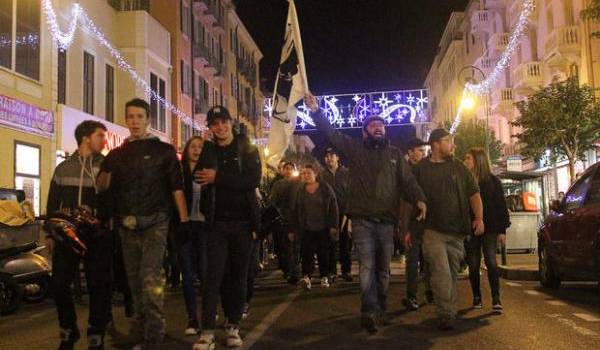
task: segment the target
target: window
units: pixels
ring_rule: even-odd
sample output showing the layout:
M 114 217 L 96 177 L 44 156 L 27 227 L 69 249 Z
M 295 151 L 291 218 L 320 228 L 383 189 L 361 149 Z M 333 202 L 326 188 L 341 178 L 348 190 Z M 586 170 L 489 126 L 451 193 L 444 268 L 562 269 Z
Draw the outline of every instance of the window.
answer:
M 107 121 L 114 122 L 114 69 L 111 65 L 107 64 L 106 67 L 105 94 L 105 118 Z
M 189 96 L 191 93 L 191 83 L 192 85 L 191 76 L 191 70 L 190 65 L 186 63 L 182 59 L 181 64 L 181 89 L 182 93 Z
M 181 31 L 189 38 L 191 38 L 192 30 L 191 13 L 189 5 L 182 0 L 181 3 Z
M 83 111 L 89 114 L 94 114 L 94 56 L 87 52 L 84 52 L 83 82 Z
M 40 156 L 41 150 L 40 146 L 25 143 L 15 142 L 15 168 L 15 188 L 20 189 L 25 191 L 26 197 L 33 205 L 36 216 L 40 214 L 40 176 L 41 160 Z
M 18 73 L 39 81 L 40 63 L 40 0 L 0 0 L 0 65 L 9 69 L 13 69 Z
M 66 92 L 67 70 L 67 57 L 66 50 L 60 51 L 59 49 L 58 54 L 57 81 L 57 100 L 59 104 L 66 104 Z
M 590 189 L 588 192 L 586 200 L 586 205 L 596 204 L 600 204 L 600 170 L 597 169 L 596 172 L 595 176 L 591 183 Z
M 165 107 L 153 98 L 151 98 L 150 102 L 151 112 L 150 110 L 151 120 L 151 127 L 162 132 L 166 132 L 166 112 Z M 157 93 L 161 98 L 166 99 L 165 92 L 166 94 L 166 85 L 164 80 L 160 78 L 151 72 L 150 77 L 150 86 L 152 90 L 157 92 Z
M 576 209 L 582 206 L 585 200 L 586 194 L 591 184 L 591 173 L 588 173 L 582 178 L 577 181 L 569 191 L 566 195 L 565 202 L 565 209 L 568 211 Z
M 206 102 L 210 101 L 209 100 L 209 89 L 208 82 L 206 80 L 202 80 L 203 90 L 203 97 Z

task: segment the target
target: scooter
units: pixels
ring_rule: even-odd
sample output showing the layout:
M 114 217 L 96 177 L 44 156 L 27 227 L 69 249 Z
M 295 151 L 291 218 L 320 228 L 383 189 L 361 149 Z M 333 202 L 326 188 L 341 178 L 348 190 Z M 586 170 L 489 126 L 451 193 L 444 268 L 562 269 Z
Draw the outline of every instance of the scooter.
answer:
M 18 309 L 21 301 L 21 288 L 16 280 L 9 274 L 0 272 L 0 315 L 7 315 L 12 313 Z
M 35 241 L 27 244 L 12 247 L 0 251 L 0 272 L 4 275 L 9 275 L 19 284 L 21 291 L 23 300 L 31 303 L 40 302 L 46 298 L 50 289 L 50 282 L 51 268 L 45 258 L 38 253 L 46 247 L 44 246 L 39 246 Z

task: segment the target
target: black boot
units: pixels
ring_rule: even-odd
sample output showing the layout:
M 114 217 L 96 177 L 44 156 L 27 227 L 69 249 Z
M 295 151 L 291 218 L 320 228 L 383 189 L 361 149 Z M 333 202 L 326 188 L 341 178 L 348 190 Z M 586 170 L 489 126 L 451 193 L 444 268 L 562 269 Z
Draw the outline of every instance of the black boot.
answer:
M 79 330 L 75 327 L 71 329 L 60 329 L 60 339 L 61 341 L 58 350 L 73 350 L 74 348 L 74 344 L 80 339 L 80 335 Z

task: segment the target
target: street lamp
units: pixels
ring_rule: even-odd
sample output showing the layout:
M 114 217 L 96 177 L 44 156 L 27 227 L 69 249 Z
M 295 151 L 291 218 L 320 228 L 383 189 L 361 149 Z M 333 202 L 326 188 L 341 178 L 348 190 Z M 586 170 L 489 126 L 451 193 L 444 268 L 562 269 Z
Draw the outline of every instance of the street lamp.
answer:
M 485 73 L 479 68 L 475 66 L 470 65 L 464 67 L 459 71 L 458 76 L 464 85 L 465 84 L 470 83 L 475 85 L 482 81 L 486 79 Z M 484 100 L 484 111 L 486 124 L 485 137 L 485 149 L 489 157 L 490 149 L 490 141 L 488 136 L 489 130 L 489 118 L 487 108 L 487 96 Z M 460 107 L 464 110 L 472 110 L 475 105 L 475 101 L 472 94 L 468 94 L 462 99 Z M 478 79 L 475 73 L 478 73 L 482 76 Z

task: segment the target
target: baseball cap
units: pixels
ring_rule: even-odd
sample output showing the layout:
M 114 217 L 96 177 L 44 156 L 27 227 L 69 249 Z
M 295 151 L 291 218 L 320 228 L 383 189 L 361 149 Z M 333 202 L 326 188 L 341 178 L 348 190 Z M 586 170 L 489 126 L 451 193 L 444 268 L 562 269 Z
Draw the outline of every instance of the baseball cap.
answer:
M 363 129 L 366 130 L 367 126 L 372 122 L 376 121 L 380 121 L 385 124 L 385 120 L 381 117 L 378 115 L 372 115 L 368 117 L 363 121 Z
M 410 150 L 423 146 L 427 145 L 427 143 L 418 138 L 414 138 L 410 140 L 409 141 L 407 144 L 407 149 Z
M 207 112 L 207 125 L 211 125 L 216 119 L 221 119 L 230 120 L 232 119 L 229 112 L 225 107 L 221 106 L 216 106 L 212 108 Z
M 437 142 L 443 138 L 447 136 L 451 135 L 446 129 L 442 128 L 439 128 L 434 130 L 430 133 L 428 144 L 431 145 L 435 142 Z
M 332 154 L 338 155 L 339 156 L 338 152 L 333 148 L 332 147 L 328 147 L 325 151 L 325 155 Z

